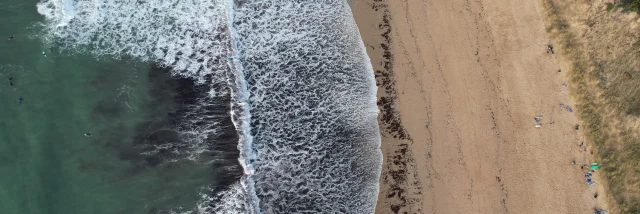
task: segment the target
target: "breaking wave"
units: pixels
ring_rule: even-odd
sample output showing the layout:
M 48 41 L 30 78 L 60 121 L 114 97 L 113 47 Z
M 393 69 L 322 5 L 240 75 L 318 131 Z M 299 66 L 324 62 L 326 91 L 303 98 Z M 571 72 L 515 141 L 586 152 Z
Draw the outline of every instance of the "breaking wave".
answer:
M 197 94 L 187 101 L 179 123 L 173 127 L 185 145 L 173 145 L 168 140 L 140 152 L 143 156 L 161 154 L 167 150 L 177 154 L 189 153 L 170 157 L 196 160 L 203 154 L 218 154 L 224 161 L 213 163 L 213 167 L 230 170 L 218 171 L 225 182 L 207 187 L 212 193 L 202 193 L 202 199 L 190 213 L 218 213 L 373 212 L 376 204 L 381 161 L 380 140 L 377 122 L 376 87 L 372 69 L 349 7 L 345 0 L 316 0 L 302 1 L 280 0 L 245 0 L 241 1 L 221 0 L 44 0 L 37 5 L 38 12 L 46 18 L 43 39 L 50 45 L 72 53 L 91 54 L 97 58 L 108 57 L 114 58 L 129 57 L 154 64 L 160 68 L 168 70 L 176 78 L 192 80 L 193 84 L 178 84 L 195 88 L 191 91 L 184 88 L 179 90 Z M 229 143 L 219 139 L 234 139 L 238 154 L 226 150 Z M 233 122 L 235 138 L 226 137 L 229 131 L 225 124 L 229 119 Z M 225 176 L 224 173 L 235 174 L 237 164 L 242 166 L 243 176 Z
M 118 58 L 124 56 L 132 56 L 144 61 L 156 62 L 163 67 L 172 67 L 179 74 L 190 77 L 202 77 L 208 74 L 224 71 L 224 64 L 217 61 L 226 55 L 225 44 L 226 40 L 222 38 L 226 32 L 226 0 L 187 0 L 180 1 L 128 0 L 45 0 L 37 5 L 38 12 L 47 18 L 45 39 L 51 44 L 59 46 L 63 50 L 70 50 L 89 53 L 98 57 L 105 56 Z

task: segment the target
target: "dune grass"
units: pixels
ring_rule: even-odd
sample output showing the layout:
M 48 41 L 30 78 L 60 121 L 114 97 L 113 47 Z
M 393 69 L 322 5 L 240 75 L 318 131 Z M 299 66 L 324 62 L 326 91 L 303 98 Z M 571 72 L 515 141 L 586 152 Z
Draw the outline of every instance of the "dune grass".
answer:
M 625 9 L 625 10 L 634 11 L 640 12 L 640 0 L 622 0 L 617 3 L 620 7 L 621 7 Z
M 572 95 L 577 103 L 577 113 L 582 122 L 588 142 L 594 150 L 601 165 L 601 177 L 603 178 L 614 213 L 640 213 L 640 44 L 640 31 L 631 27 L 634 18 L 625 18 L 624 14 L 619 14 L 613 7 L 634 8 L 639 6 L 640 0 L 629 1 L 615 5 L 599 5 L 577 0 L 562 0 L 561 5 L 555 0 L 543 0 L 543 5 L 547 15 L 548 30 L 562 54 L 570 64 L 569 74 Z M 575 11 L 575 4 L 593 4 L 585 11 Z M 567 20 L 578 20 L 571 23 Z
M 630 12 L 634 11 L 640 13 L 640 0 L 619 0 L 614 3 L 606 3 L 608 11 L 612 11 L 618 8 L 622 8 L 625 12 Z

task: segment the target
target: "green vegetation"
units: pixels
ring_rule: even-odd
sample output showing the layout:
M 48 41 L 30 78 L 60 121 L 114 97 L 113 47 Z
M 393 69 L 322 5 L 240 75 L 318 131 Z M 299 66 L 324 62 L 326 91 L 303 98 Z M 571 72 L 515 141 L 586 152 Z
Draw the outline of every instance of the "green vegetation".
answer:
M 626 11 L 635 11 L 640 13 L 640 0 L 620 0 L 615 3 L 607 3 L 607 10 L 610 11 L 614 9 L 619 7 Z
M 607 6 L 607 11 L 611 11 L 616 8 L 616 4 L 612 3 L 608 3 L 606 4 Z
M 626 10 L 629 10 L 636 11 L 640 12 L 640 0 L 623 0 L 618 4 Z
M 612 203 L 614 213 L 640 213 L 640 49 L 640 32 L 629 27 L 629 23 L 633 22 L 607 12 L 618 6 L 637 10 L 640 0 L 629 1 L 615 5 L 608 4 L 605 11 L 600 7 L 591 7 L 586 11 L 574 11 L 570 9 L 572 4 L 584 4 L 586 1 L 572 0 L 544 0 L 543 4 L 548 16 L 548 30 L 562 54 L 570 63 L 569 75 L 572 94 L 577 104 L 577 113 L 583 124 L 583 130 L 590 145 L 596 153 L 601 164 L 600 174 L 607 186 L 609 199 Z M 585 20 L 584 23 L 570 23 L 566 20 Z M 587 26 L 589 31 L 581 31 L 580 26 Z

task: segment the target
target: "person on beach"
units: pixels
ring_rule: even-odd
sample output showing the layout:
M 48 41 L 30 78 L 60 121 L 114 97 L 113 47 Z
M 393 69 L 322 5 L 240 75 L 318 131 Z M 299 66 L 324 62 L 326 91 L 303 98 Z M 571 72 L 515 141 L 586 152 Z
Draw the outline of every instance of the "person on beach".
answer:
M 8 40 L 12 40 L 16 37 L 13 35 L 9 37 Z

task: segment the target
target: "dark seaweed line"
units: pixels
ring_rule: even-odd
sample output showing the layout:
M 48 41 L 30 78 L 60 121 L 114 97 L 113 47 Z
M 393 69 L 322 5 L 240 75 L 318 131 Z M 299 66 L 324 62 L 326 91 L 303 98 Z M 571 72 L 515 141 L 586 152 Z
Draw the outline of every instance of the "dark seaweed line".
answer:
M 386 3 L 382 0 L 373 0 L 372 9 L 376 11 L 383 10 L 382 15 L 382 22 L 377 26 L 383 33 L 380 35 L 385 39 L 380 45 L 383 51 L 382 56 L 383 69 L 374 71 L 378 88 L 384 90 L 377 103 L 381 112 L 380 120 L 381 134 L 390 136 L 397 139 L 404 140 L 413 141 L 403 126 L 398 112 L 396 108 L 397 102 L 397 93 L 395 87 L 395 77 L 393 68 L 394 60 L 394 56 L 391 51 L 391 38 L 392 28 L 390 24 L 390 12 Z M 407 214 L 411 209 L 413 202 L 406 198 L 407 194 L 408 180 L 409 171 L 415 168 L 414 164 L 414 159 L 407 143 L 402 143 L 397 145 L 396 149 L 393 153 L 389 153 L 387 159 L 386 166 L 389 170 L 381 175 L 383 184 L 388 184 L 386 199 L 396 198 L 398 202 L 391 202 L 386 204 L 393 213 L 397 214 L 402 212 Z

